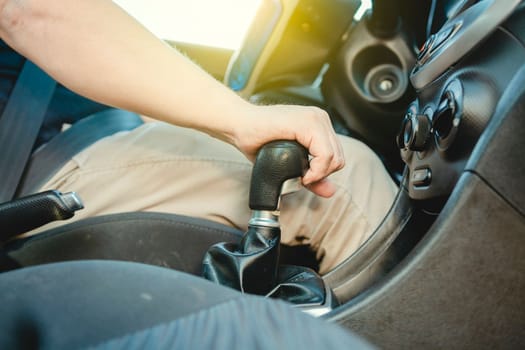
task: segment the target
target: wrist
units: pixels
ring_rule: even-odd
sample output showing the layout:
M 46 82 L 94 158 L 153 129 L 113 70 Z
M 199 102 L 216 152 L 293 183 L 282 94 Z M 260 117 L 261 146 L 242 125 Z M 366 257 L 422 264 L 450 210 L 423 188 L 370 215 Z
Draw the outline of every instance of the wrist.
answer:
M 254 105 L 249 102 L 243 100 L 244 104 L 241 108 L 237 108 L 230 116 L 229 125 L 226 134 L 229 139 L 228 142 L 234 146 L 242 152 L 246 153 L 246 143 L 248 139 L 252 139 L 257 131 L 257 120 L 258 106 Z
M 215 116 L 205 125 L 199 126 L 195 128 L 205 132 L 211 136 L 230 144 L 239 149 L 242 150 L 242 144 L 245 136 L 250 130 L 252 117 L 254 114 L 256 106 L 239 97 L 239 98 L 227 104 L 223 104 L 223 108 L 218 111 L 211 112 L 211 114 Z

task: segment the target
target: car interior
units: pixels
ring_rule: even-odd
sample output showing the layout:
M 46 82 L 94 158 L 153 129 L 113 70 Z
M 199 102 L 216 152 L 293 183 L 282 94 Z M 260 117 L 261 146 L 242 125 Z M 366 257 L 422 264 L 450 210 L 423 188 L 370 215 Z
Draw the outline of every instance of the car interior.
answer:
M 525 143 L 525 5 L 519 0 L 374 0 L 371 8 L 359 15 L 361 0 L 263 0 L 240 48 L 234 51 L 179 42 L 168 42 L 249 101 L 262 104 L 285 103 L 316 105 L 328 111 L 336 131 L 363 141 L 378 154 L 399 189 L 392 208 L 370 238 L 351 256 L 334 269 L 320 276 L 314 255 L 307 246 L 290 247 L 279 244 L 279 219 L 271 213 L 278 209 L 280 196 L 297 190 L 296 182 L 308 165 L 308 155 L 294 142 L 274 142 L 261 149 L 254 166 L 250 191 L 250 204 L 253 214 L 247 233 L 209 221 L 168 213 L 133 212 L 94 217 L 51 229 L 32 237 L 5 240 L 0 250 L 0 284 L 8 288 L 14 273 L 27 274 L 34 270 L 50 279 L 58 277 L 44 270 L 48 263 L 110 260 L 158 266 L 198 276 L 183 283 L 189 289 L 179 297 L 203 309 L 231 295 L 201 278 L 247 293 L 288 302 L 300 310 L 346 328 L 379 348 L 523 348 L 525 319 L 525 164 L 522 151 Z M 50 193 L 30 195 L 34 183 L 16 199 L 0 205 L 0 223 L 9 238 L 52 220 L 67 218 L 82 205 L 70 194 Z M 124 277 L 99 263 L 99 274 Z M 197 289 L 204 296 L 196 303 L 189 294 Z M 75 276 L 69 288 L 76 288 L 84 283 Z M 36 326 L 23 328 L 21 333 L 33 331 Z M 73 265 L 85 272 L 87 266 Z M 88 298 L 89 289 L 80 297 Z

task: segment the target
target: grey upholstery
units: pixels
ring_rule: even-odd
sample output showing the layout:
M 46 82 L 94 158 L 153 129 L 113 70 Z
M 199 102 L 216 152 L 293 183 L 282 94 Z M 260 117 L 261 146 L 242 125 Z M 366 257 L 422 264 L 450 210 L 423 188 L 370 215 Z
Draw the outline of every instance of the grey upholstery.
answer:
M 218 242 L 237 242 L 243 232 L 230 227 L 205 220 L 173 214 L 137 212 L 93 217 L 53 229 L 21 241 L 15 241 L 4 247 L 0 254 L 0 271 L 21 267 L 61 261 L 89 259 L 106 259 L 131 261 L 166 267 L 198 275 L 201 275 L 203 255 L 211 245 Z
M 0 302 L 2 309 L 0 316 L 0 348 L 5 349 L 37 348 L 42 349 L 67 349 L 91 347 L 110 349 L 209 349 L 287 349 L 302 348 L 315 349 L 368 348 L 367 344 L 338 326 L 311 317 L 279 301 L 244 295 L 235 291 L 183 273 L 163 268 L 128 262 L 102 261 L 79 261 L 50 264 L 16 270 L 0 274 Z

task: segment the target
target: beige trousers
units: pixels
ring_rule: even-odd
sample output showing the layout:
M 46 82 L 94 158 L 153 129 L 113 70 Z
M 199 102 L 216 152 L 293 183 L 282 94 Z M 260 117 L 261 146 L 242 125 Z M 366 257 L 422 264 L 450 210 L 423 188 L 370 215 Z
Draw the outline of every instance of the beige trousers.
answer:
M 78 212 L 72 220 L 76 220 L 97 215 L 134 211 L 147 211 L 168 212 L 208 219 L 245 230 L 251 214 L 247 204 L 251 171 L 251 163 L 234 147 L 198 132 L 161 123 L 148 123 L 132 131 L 119 133 L 101 140 L 77 155 L 62 168 L 41 190 L 56 189 L 63 192 L 76 191 L 84 201 L 85 209 Z M 344 169 L 332 175 L 331 180 L 339 187 L 337 192 L 331 199 L 324 199 L 316 196 L 305 189 L 283 197 L 281 205 L 282 242 L 288 244 L 309 244 L 315 250 L 320 263 L 321 273 L 327 272 L 353 253 L 371 234 L 380 223 L 391 206 L 397 189 L 380 161 L 370 149 L 360 142 L 349 138 L 341 138 L 344 147 L 347 165 Z M 64 223 L 60 222 L 49 224 L 32 234 Z

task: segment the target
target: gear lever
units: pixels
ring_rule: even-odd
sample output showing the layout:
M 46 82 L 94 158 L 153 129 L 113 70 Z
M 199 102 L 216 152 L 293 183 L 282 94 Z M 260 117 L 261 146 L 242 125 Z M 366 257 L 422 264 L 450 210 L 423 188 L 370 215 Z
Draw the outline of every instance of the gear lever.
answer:
M 203 276 L 214 282 L 234 288 L 247 293 L 283 298 L 297 304 L 323 304 L 327 293 L 322 279 L 313 271 L 303 267 L 278 265 L 280 238 L 279 209 L 280 197 L 285 194 L 297 191 L 301 188 L 301 178 L 308 168 L 308 151 L 296 142 L 288 141 L 274 141 L 263 146 L 257 155 L 252 174 L 250 192 L 249 205 L 252 210 L 252 216 L 247 230 L 239 244 L 229 243 L 220 243 L 211 247 L 205 256 L 203 264 Z
M 248 293 L 264 295 L 270 291 L 276 284 L 279 253 L 280 229 L 277 212 L 282 189 L 286 181 L 301 178 L 308 167 L 308 152 L 296 143 L 287 141 L 275 141 L 266 145 L 258 152 L 252 173 L 249 202 L 249 206 L 253 210 L 248 229 L 239 244 L 222 243 L 212 246 L 205 256 L 203 273 L 205 278 L 216 282 Z

